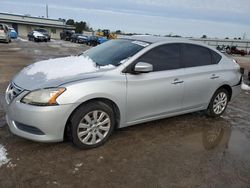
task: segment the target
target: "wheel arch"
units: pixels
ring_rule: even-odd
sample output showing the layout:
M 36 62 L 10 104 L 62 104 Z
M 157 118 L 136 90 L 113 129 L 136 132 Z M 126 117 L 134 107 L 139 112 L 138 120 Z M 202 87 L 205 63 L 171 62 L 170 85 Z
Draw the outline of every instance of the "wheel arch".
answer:
M 228 91 L 229 97 L 229 102 L 231 100 L 232 94 L 232 89 L 230 85 L 226 84 L 225 84 L 221 86 L 215 91 L 215 92 L 219 90 L 220 89 L 224 89 Z
M 100 97 L 96 97 L 98 98 L 93 98 L 85 101 L 78 105 L 71 113 L 67 120 L 64 130 L 64 141 L 69 135 L 69 133 L 71 125 L 71 120 L 74 113 L 82 106 L 87 104 L 88 103 L 96 101 L 102 102 L 110 106 L 112 109 L 114 113 L 115 117 L 115 128 L 118 128 L 119 126 L 121 114 L 120 115 L 120 110 L 118 106 L 113 100 L 106 98 Z

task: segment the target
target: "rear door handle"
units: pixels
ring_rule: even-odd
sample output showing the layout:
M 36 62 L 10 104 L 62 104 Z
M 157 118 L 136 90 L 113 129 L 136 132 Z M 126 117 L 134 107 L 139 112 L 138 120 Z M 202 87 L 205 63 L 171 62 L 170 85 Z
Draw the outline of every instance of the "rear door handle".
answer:
M 173 84 L 179 84 L 185 82 L 183 80 L 175 79 L 174 80 L 172 83 Z
M 215 74 L 211 74 L 213 75 L 209 78 L 212 79 L 216 79 L 220 77 L 221 76 L 219 76 Z

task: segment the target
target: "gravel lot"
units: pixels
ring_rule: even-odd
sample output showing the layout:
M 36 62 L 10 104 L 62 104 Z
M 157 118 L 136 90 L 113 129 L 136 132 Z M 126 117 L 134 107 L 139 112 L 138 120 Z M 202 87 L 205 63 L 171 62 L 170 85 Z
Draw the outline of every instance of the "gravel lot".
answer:
M 0 156 L 0 186 L 5 188 L 12 187 L 92 187 L 165 187 L 250 187 L 250 92 L 242 91 L 241 95 L 234 101 L 230 103 L 226 112 L 221 118 L 217 119 L 206 118 L 204 114 L 199 112 L 161 120 L 122 129 L 116 131 L 104 146 L 90 150 L 78 150 L 68 142 L 48 144 L 38 143 L 26 140 L 13 135 L 9 131 L 5 121 L 2 107 L 0 106 L 0 155 L 2 145 L 7 158 L 2 165 Z M 22 40 L 17 40 L 9 44 L 0 43 L 0 104 L 4 99 L 4 92 L 11 78 L 21 69 L 25 66 L 39 60 L 78 54 L 87 49 L 87 46 L 61 41 L 54 41 L 47 43 L 35 43 Z M 250 65 L 250 57 L 236 57 L 239 62 L 244 61 L 245 65 Z

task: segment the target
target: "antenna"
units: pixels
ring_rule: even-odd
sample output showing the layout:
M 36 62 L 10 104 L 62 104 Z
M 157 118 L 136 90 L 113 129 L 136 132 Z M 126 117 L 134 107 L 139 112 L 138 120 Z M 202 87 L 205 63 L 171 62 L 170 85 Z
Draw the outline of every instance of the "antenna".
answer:
M 48 4 L 46 4 L 46 18 L 50 17 L 48 15 Z

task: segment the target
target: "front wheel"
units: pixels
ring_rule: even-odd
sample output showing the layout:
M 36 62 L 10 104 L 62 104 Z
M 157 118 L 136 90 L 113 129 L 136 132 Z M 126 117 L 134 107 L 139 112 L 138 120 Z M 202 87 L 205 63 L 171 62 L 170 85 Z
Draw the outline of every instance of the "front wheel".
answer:
M 211 117 L 218 117 L 223 114 L 226 109 L 229 99 L 229 94 L 227 90 L 223 88 L 218 90 L 217 90 L 213 96 L 209 104 L 207 111 L 207 115 Z
M 115 124 L 115 120 L 113 111 L 111 107 L 105 103 L 98 101 L 94 102 L 90 102 L 78 108 L 74 114 L 73 114 L 71 122 L 72 123 L 71 130 L 71 137 L 73 144 L 82 149 L 87 149 L 97 147 L 105 143 L 113 131 L 114 129 Z

